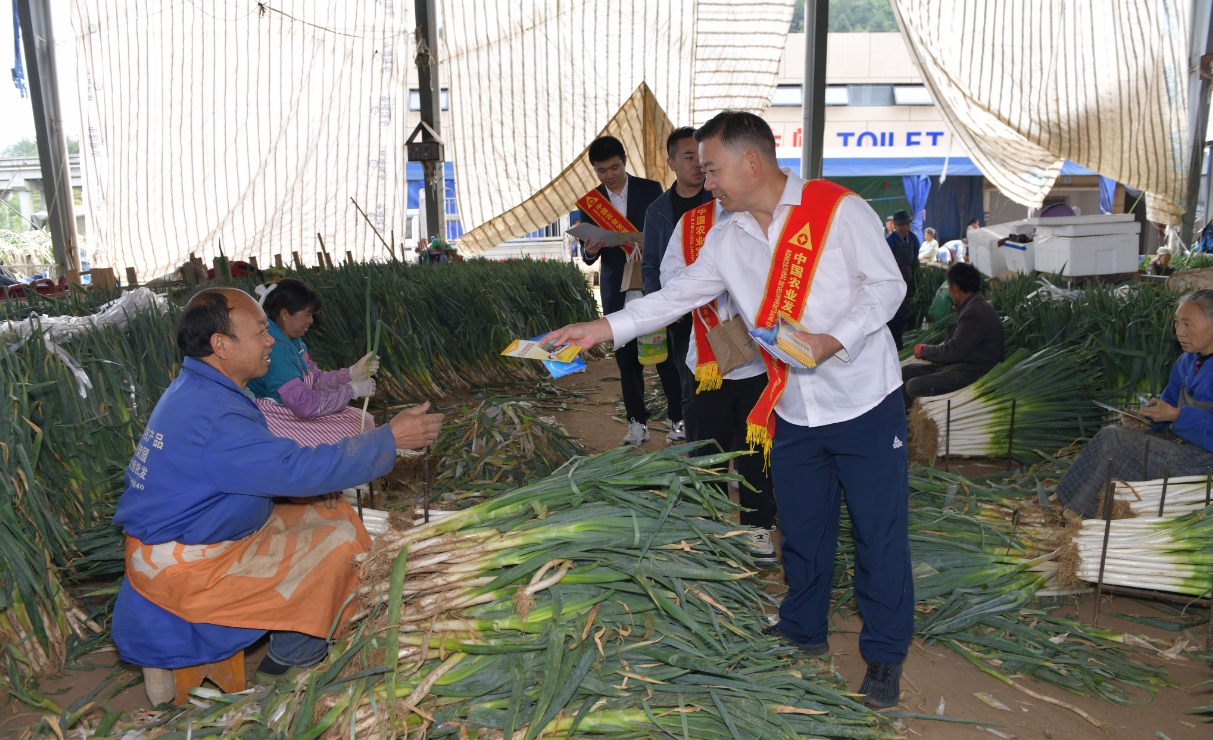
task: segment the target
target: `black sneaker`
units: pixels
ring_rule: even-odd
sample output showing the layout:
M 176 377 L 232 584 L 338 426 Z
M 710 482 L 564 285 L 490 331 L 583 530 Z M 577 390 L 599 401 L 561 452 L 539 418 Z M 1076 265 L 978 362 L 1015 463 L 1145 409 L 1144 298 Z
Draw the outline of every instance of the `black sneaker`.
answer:
M 789 637 L 780 629 L 778 623 L 765 628 L 761 631 L 763 635 L 767 636 L 780 638 L 801 652 L 809 656 L 816 657 L 829 653 L 829 645 L 828 640 L 820 643 L 808 643 L 797 641 Z
M 879 709 L 896 706 L 900 700 L 900 679 L 902 671 L 902 664 L 871 662 L 868 667 L 859 693 L 864 694 L 864 704 L 870 707 Z

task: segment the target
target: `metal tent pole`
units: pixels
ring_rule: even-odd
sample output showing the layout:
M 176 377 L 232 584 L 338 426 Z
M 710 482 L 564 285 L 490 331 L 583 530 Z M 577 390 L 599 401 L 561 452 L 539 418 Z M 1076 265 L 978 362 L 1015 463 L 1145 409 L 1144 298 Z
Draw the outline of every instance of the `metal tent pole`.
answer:
M 1210 81 L 1213 77 L 1213 4 L 1205 0 L 1199 0 L 1195 4 L 1195 14 L 1193 18 L 1193 37 L 1203 27 L 1205 31 L 1204 37 L 1199 40 L 1192 38 L 1192 57 L 1196 57 L 1193 74 L 1196 78 L 1190 82 L 1189 93 L 1194 99 L 1190 100 L 1193 116 L 1189 121 L 1191 125 L 1189 148 L 1190 154 L 1188 177 L 1188 188 L 1182 220 L 1181 236 L 1185 249 L 1191 244 L 1194 236 L 1195 214 L 1199 193 L 1205 143 L 1205 134 L 1208 124 L 1211 86 Z
M 805 14 L 804 23 L 806 42 L 804 84 L 802 91 L 803 114 L 802 134 L 801 177 L 806 180 L 822 178 L 825 105 L 827 34 L 828 30 L 828 0 L 805 0 Z
M 74 202 L 68 159 L 66 137 L 59 95 L 54 36 L 51 19 L 50 0 L 15 0 L 24 48 L 29 92 L 31 98 L 43 185 L 54 254 L 59 272 L 80 270 L 79 247 L 73 206 Z
M 435 0 L 415 0 L 416 27 L 415 40 L 421 120 L 436 136 L 441 136 L 441 92 L 439 74 L 437 16 Z M 442 239 L 446 239 L 445 218 L 445 190 L 444 161 L 422 161 L 426 202 L 426 216 L 427 238 L 436 236 Z M 432 140 L 431 132 L 423 130 L 422 141 Z

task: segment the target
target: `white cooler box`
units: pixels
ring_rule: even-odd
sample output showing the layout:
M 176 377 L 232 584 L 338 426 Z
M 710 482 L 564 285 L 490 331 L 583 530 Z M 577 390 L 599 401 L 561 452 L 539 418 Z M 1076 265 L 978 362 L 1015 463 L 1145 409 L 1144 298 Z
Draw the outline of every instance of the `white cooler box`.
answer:
M 1011 233 L 1021 233 L 1022 221 L 992 225 L 975 230 L 969 234 L 969 259 L 980 272 L 989 277 L 995 277 L 1008 268 L 1003 250 L 998 245 L 999 240 L 1005 238 Z
M 1019 243 L 1007 241 L 1002 245 L 1001 250 L 1008 269 L 1024 274 L 1029 274 L 1037 269 L 1036 258 L 1037 246 L 1035 242 Z
M 1140 225 L 1131 214 L 1069 217 L 1038 220 L 1035 235 L 1037 270 L 1068 276 L 1092 276 L 1135 272 L 1138 268 L 1138 256 Z

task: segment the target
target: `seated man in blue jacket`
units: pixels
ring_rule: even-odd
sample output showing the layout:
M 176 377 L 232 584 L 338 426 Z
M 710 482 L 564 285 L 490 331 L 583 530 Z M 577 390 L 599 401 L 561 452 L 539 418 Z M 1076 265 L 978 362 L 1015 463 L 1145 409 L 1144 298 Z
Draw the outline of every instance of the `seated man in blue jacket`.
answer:
M 1183 353 L 1173 365 L 1168 384 L 1159 398 L 1148 399 L 1136 413 L 1152 422 L 1149 429 L 1118 424 L 1105 426 L 1095 435 L 1067 470 L 1057 486 L 1057 496 L 1064 505 L 1066 518 L 1099 518 L 1102 493 L 1109 475 L 1120 481 L 1153 480 L 1169 476 L 1204 476 L 1213 466 L 1213 370 L 1201 371 L 1213 354 L 1213 289 L 1203 288 L 1181 297 L 1175 316 L 1176 336 Z
M 267 372 L 272 345 L 266 317 L 254 299 L 236 289 L 205 289 L 190 300 L 178 319 L 177 342 L 186 357 L 180 373 L 157 404 L 125 475 L 126 487 L 113 518 L 126 532 L 126 573 L 115 604 L 111 634 L 123 660 L 144 667 L 145 683 L 152 705 L 173 700 L 173 669 L 222 661 L 272 631 L 267 654 L 258 671 L 258 681 L 279 680 L 326 657 L 328 636 L 349 610 L 347 600 L 358 584 L 351 557 L 371 543 L 356 514 L 336 491 L 367 482 L 392 470 L 398 448 L 417 448 L 434 442 L 441 425 L 441 415 L 425 413 L 429 404 L 402 412 L 387 425 L 343 440 L 340 444 L 308 448 L 272 433 L 244 385 Z

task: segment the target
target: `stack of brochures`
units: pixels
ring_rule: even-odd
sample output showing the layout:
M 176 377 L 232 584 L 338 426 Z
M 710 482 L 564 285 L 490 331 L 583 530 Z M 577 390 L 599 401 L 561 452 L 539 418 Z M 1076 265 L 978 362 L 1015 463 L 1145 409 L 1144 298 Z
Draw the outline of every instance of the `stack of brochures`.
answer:
M 809 344 L 796 336 L 795 331 L 810 333 L 807 329 L 787 315 L 781 313 L 775 326 L 770 328 L 754 328 L 749 333 L 762 349 L 793 367 L 804 369 L 810 369 L 816 366 L 812 348 Z

